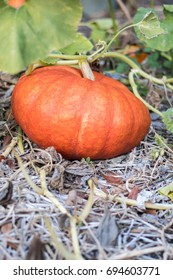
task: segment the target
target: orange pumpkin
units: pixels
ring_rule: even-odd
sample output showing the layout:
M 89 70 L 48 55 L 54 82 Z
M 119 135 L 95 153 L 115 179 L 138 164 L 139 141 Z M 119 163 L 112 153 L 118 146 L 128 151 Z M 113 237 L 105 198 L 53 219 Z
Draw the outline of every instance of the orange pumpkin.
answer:
M 14 117 L 23 130 L 30 139 L 41 147 L 45 148 L 50 146 L 54 146 L 56 150 L 62 154 L 66 159 L 79 159 L 89 157 L 92 159 L 105 159 L 114 157 L 128 152 L 133 148 L 138 145 L 148 132 L 150 124 L 150 117 L 149 112 L 145 105 L 130 92 L 127 87 L 120 82 L 93 71 L 95 77 L 94 81 L 84 78 L 79 70 L 66 66 L 49 66 L 34 70 L 29 76 L 23 75 L 19 80 L 14 89 L 12 96 L 12 109 Z
M 16 9 L 20 8 L 20 6 L 22 6 L 24 4 L 25 0 L 9 0 L 8 3 L 8 5 Z

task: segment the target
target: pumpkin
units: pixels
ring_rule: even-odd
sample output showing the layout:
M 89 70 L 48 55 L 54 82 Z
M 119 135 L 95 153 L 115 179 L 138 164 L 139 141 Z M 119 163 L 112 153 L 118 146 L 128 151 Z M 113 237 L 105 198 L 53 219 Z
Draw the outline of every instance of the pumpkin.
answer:
M 8 5 L 16 9 L 20 8 L 20 6 L 22 6 L 24 4 L 25 0 L 9 0 L 8 3 Z
M 90 157 L 92 159 L 105 159 L 114 157 L 129 152 L 133 148 L 138 145 L 148 132 L 150 124 L 150 117 L 149 112 L 145 105 L 129 91 L 127 87 L 120 82 L 97 72 L 93 72 L 95 79 L 94 81 L 83 77 L 80 71 L 74 68 L 66 66 L 49 66 L 38 68 L 29 75 L 25 75 L 21 76 L 16 85 L 12 94 L 12 111 L 15 119 L 28 137 L 39 146 L 44 148 L 52 146 L 67 159 L 78 159 Z

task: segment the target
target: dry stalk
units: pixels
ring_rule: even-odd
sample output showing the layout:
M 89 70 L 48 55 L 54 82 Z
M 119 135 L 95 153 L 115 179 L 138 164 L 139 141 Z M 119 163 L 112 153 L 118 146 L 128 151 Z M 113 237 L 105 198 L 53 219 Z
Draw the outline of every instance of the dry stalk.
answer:
M 86 219 L 90 212 L 94 201 L 94 185 L 92 180 L 88 180 L 88 184 L 90 188 L 90 190 L 89 197 L 85 206 L 82 212 L 79 216 L 78 219 L 83 222 Z
M 17 143 L 17 138 L 12 138 L 11 142 L 7 147 L 5 150 L 1 155 L 2 156 L 5 158 L 7 157 L 16 145 Z
M 49 218 L 48 217 L 44 217 L 44 221 L 47 228 L 55 245 L 58 252 L 66 259 L 70 260 L 83 259 L 80 254 L 79 252 L 75 252 L 75 254 L 69 252 L 62 243 L 58 240 L 57 235 L 57 234 L 53 228 L 51 224 L 51 222 Z
M 129 259 L 143 255 L 148 254 L 155 253 L 160 251 L 164 251 L 165 249 L 165 248 L 162 244 L 161 246 L 153 247 L 140 250 L 136 250 L 123 253 L 118 255 L 116 254 L 117 255 L 113 255 L 108 259 L 118 260 L 122 260 Z
M 58 200 L 48 189 L 46 183 L 46 177 L 45 170 L 43 169 L 41 169 L 40 172 L 41 185 L 42 191 L 42 195 L 46 196 L 50 200 L 51 200 L 62 213 L 68 215 L 70 218 L 71 216 L 71 215 L 66 209 Z
M 37 187 L 37 186 L 32 180 L 25 169 L 25 168 L 23 164 L 21 159 L 15 150 L 13 148 L 13 153 L 15 156 L 18 162 L 18 164 L 20 168 L 23 173 L 24 176 L 29 185 L 32 187 L 35 192 L 41 195 L 43 194 L 43 192 L 41 188 L 39 187 Z
M 109 201 L 115 201 L 119 203 L 124 204 L 124 203 L 130 206 L 134 206 L 138 207 L 138 202 L 136 200 L 130 199 L 123 197 L 123 198 L 118 196 L 107 194 L 102 191 L 98 189 L 94 183 L 93 181 L 94 189 L 95 194 L 101 198 L 102 198 Z M 172 210 L 173 208 L 173 204 L 161 204 L 145 202 L 145 208 L 147 209 L 164 210 Z M 92 180 L 91 178 L 90 180 Z
M 80 248 L 79 246 L 77 234 L 76 225 L 78 218 L 72 216 L 66 209 L 58 200 L 48 189 L 46 183 L 46 177 L 45 170 L 41 168 L 40 172 L 41 188 L 36 186 L 36 185 L 32 180 L 26 171 L 22 162 L 22 161 L 19 156 L 14 150 L 13 152 L 22 171 L 25 178 L 30 186 L 32 187 L 34 191 L 40 195 L 42 195 L 46 196 L 49 200 L 53 202 L 56 207 L 64 214 L 65 214 L 70 218 L 71 232 L 72 241 L 73 247 L 75 254 L 69 255 L 70 253 L 65 252 L 64 251 L 64 250 L 65 248 L 57 239 L 55 240 L 56 233 L 52 229 L 50 221 L 46 220 L 45 221 L 49 231 L 58 249 L 61 253 L 65 258 L 69 259 L 70 255 L 73 259 L 83 259 L 80 252 Z M 85 209 L 84 213 L 82 216 L 86 217 L 87 212 L 89 211 Z M 90 203 L 88 206 L 87 207 L 90 211 Z M 64 254 L 64 256 L 62 253 L 63 252 L 64 252 Z M 92 207 L 92 202 L 91 205 Z

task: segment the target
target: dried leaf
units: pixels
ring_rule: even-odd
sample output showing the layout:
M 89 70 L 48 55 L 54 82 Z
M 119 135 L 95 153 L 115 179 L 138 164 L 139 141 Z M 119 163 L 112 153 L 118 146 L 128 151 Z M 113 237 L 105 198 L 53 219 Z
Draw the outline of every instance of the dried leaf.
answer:
M 14 250 L 18 250 L 17 249 L 19 245 L 18 239 L 17 241 L 14 236 L 12 236 L 9 234 L 13 227 L 13 224 L 10 222 L 8 222 L 4 224 L 0 227 L 0 231 L 3 235 L 4 233 L 4 238 L 3 236 L 5 243 L 6 241 L 6 245 Z
M 110 172 L 106 174 L 102 173 L 101 174 L 104 179 L 109 183 L 113 185 L 119 185 L 123 183 L 123 180 L 121 176 L 114 174 L 116 173 Z
M 5 179 L 5 183 L 3 179 L 2 178 L 2 182 L 0 179 L 0 205 L 3 205 L 4 206 L 10 203 L 11 201 L 13 191 L 13 187 L 12 182 Z
M 54 172 L 51 179 L 50 184 L 51 187 L 56 189 L 59 188 L 57 189 L 62 189 L 64 184 L 64 170 L 65 170 L 63 166 L 59 165 L 57 166 L 55 166 Z
M 6 223 L 2 225 L 0 229 L 3 234 L 5 234 L 9 233 L 9 232 L 12 228 L 12 223 L 8 222 L 10 223 Z
M 70 219 L 68 215 L 66 214 L 61 214 L 59 217 L 59 225 L 60 229 L 66 232 L 69 232 L 70 230 Z
M 11 140 L 11 136 L 10 135 L 6 135 L 3 140 L 2 148 L 5 148 L 9 143 L 10 145 Z
M 14 169 L 15 165 L 15 163 L 14 159 L 6 158 L 5 162 L 9 167 L 10 169 Z
M 30 245 L 29 250 L 26 256 L 26 260 L 44 260 L 44 253 L 43 255 L 44 247 L 44 243 L 42 243 L 42 242 L 38 236 L 39 235 L 35 235 L 32 240 Z
M 77 190 L 72 190 L 70 191 L 69 191 L 67 200 L 66 201 L 66 205 L 69 206 L 75 206 L 77 204 L 81 204 L 83 203 L 83 199 L 80 197 L 78 195 L 76 191 Z
M 101 220 L 98 228 L 96 234 L 97 237 L 100 242 L 100 244 L 104 247 L 115 246 L 117 238 L 119 231 L 117 223 L 115 217 L 111 215 L 110 211 L 107 209 L 104 214 Z
M 128 196 L 129 199 L 133 199 L 136 200 L 137 198 L 137 196 L 139 192 L 139 187 L 138 186 L 134 186 Z
M 6 158 L 2 155 L 0 155 L 0 162 Z

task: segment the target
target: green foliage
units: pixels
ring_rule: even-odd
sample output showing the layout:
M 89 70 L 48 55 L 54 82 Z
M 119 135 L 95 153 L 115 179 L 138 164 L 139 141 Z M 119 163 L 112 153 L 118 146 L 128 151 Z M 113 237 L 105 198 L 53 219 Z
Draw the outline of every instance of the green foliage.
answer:
M 85 53 L 87 51 L 91 50 L 93 46 L 91 42 L 85 37 L 82 34 L 78 33 L 77 33 L 75 38 L 73 42 L 66 47 L 59 50 L 63 53 L 66 54 Z
M 173 201 L 173 182 L 168 185 L 159 189 L 159 193 L 162 195 L 164 195 L 168 197 Z
M 141 8 L 139 8 L 134 18 L 134 23 L 136 24 L 141 21 L 141 24 L 137 25 L 135 28 L 136 33 L 138 37 L 141 41 L 145 42 L 146 45 L 154 49 L 161 51 L 168 51 L 173 48 L 173 39 L 172 41 L 173 35 L 173 5 L 164 5 L 163 7 L 164 19 L 160 21 L 157 14 L 155 10 L 151 9 Z
M 165 123 L 166 127 L 169 131 L 173 133 L 173 108 L 168 109 L 167 111 L 163 112 L 162 117 L 163 122 Z
M 89 22 L 88 25 L 91 29 L 91 34 L 90 39 L 95 43 L 96 43 L 100 40 L 102 40 L 107 41 L 109 37 L 109 31 L 112 29 L 113 25 L 112 20 L 109 18 L 105 18 L 103 19 L 99 19 L 92 21 Z
M 76 38 L 77 28 L 82 15 L 82 8 L 79 0 L 63 0 L 65 1 L 57 0 L 52 1 L 42 0 L 27 0 L 24 5 L 17 9 L 7 6 L 3 0 L 0 0 L 0 45 L 0 70 L 12 73 L 16 73 L 35 61 L 45 56 L 54 49 L 62 49 L 73 43 Z M 90 49 L 91 46 L 83 36 L 77 36 L 78 43 L 82 40 L 83 49 Z M 86 47 L 84 46 L 86 42 Z
M 160 27 L 160 23 L 158 19 L 158 18 L 154 12 L 150 11 L 148 13 L 144 15 L 143 19 L 141 20 L 137 26 L 138 30 L 137 29 L 138 36 L 142 39 L 151 39 L 158 36 L 159 35 L 163 34 L 166 32 Z

